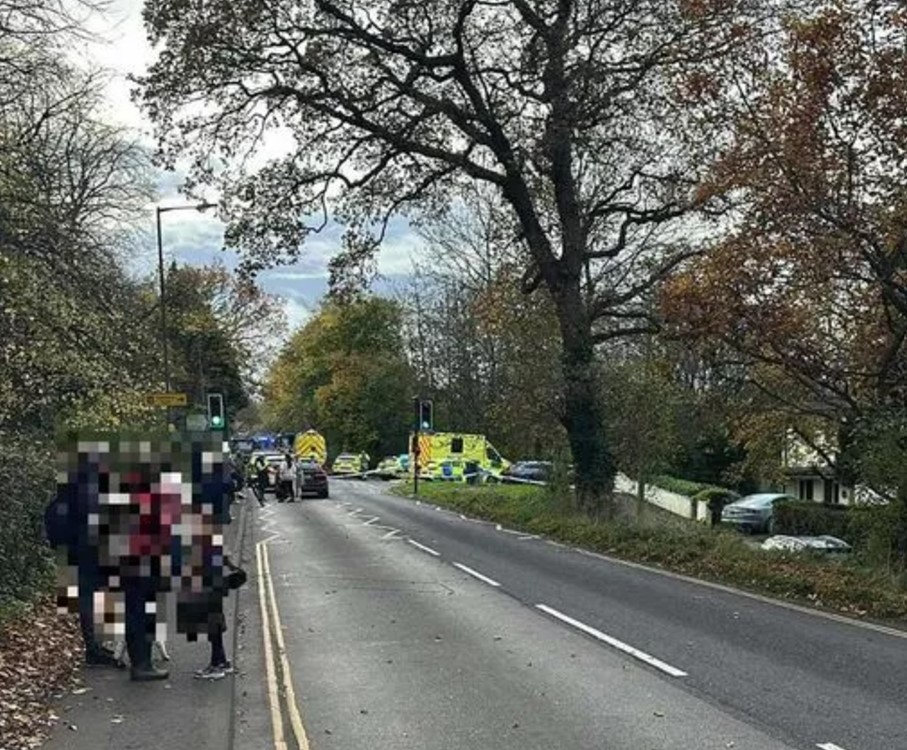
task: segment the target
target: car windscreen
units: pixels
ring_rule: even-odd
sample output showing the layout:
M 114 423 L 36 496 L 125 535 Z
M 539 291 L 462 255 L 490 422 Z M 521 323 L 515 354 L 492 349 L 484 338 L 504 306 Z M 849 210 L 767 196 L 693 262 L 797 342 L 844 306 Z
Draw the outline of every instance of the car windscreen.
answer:
M 751 508 L 756 509 L 769 507 L 776 501 L 783 499 L 785 497 L 781 495 L 755 495 L 748 498 L 745 498 L 733 504 L 737 507 Z

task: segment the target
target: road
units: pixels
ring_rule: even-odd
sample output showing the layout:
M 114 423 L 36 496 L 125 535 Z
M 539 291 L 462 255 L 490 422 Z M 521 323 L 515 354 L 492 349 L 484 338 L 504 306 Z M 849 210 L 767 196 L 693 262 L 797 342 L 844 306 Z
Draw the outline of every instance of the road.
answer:
M 607 750 L 748 749 L 896 750 L 907 747 L 907 642 L 898 632 L 854 625 L 602 558 L 387 494 L 381 483 L 333 480 L 331 499 L 270 506 L 256 513 L 262 578 L 252 586 L 241 632 L 242 663 L 236 748 L 275 747 L 272 736 L 320 749 L 565 748 Z M 281 633 L 283 645 L 271 637 L 269 659 L 261 632 Z

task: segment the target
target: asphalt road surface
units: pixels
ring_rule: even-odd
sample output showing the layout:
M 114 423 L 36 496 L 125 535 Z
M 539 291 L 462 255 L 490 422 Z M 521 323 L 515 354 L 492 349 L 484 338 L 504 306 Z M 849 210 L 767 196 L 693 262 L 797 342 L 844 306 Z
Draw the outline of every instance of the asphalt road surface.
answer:
M 617 562 L 387 494 L 386 484 L 332 479 L 332 498 L 256 508 L 257 574 L 246 597 L 240 637 L 242 672 L 238 681 L 236 748 L 312 747 L 321 750 L 564 749 L 586 750 L 770 750 L 820 748 L 824 750 L 904 750 L 907 746 L 907 639 L 899 632 L 841 621 Z

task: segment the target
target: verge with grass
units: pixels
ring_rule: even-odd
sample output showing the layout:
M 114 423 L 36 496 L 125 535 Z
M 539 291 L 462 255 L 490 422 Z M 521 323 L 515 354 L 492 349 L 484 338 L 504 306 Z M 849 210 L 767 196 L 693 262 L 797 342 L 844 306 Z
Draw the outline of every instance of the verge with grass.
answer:
M 907 593 L 889 573 L 845 561 L 835 561 L 808 555 L 765 551 L 748 547 L 738 533 L 693 523 L 680 524 L 638 523 L 624 521 L 598 522 L 564 509 L 567 504 L 556 500 L 543 488 L 510 485 L 476 486 L 425 483 L 420 485 L 420 498 L 468 515 L 502 524 L 582 548 L 783 599 L 810 604 L 815 607 L 860 617 L 904 622 L 907 617 Z M 393 489 L 398 496 L 411 497 L 412 485 L 403 484 Z

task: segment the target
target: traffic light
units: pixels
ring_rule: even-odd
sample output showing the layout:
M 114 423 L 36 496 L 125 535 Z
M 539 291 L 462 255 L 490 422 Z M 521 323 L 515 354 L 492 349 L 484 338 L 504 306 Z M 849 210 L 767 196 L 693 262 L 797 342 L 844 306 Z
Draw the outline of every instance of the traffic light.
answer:
M 430 399 L 416 399 L 416 429 L 421 430 L 430 430 L 434 428 L 435 424 L 434 418 L 432 414 L 432 403 Z
M 207 406 L 209 427 L 214 430 L 223 430 L 225 426 L 225 417 L 224 402 L 222 394 L 218 393 L 209 393 L 207 396 Z

